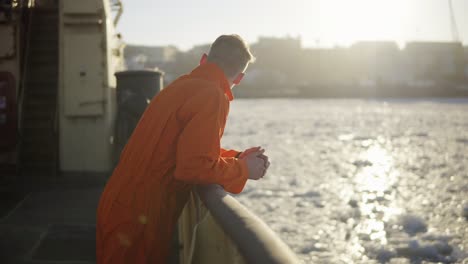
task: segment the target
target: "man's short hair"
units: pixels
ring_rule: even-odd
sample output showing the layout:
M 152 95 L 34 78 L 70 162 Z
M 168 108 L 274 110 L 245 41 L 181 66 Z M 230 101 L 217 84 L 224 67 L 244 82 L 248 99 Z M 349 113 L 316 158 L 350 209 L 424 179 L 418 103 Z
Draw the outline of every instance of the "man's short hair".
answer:
M 233 77 L 247 66 L 247 64 L 256 61 L 250 50 L 246 42 L 238 35 L 233 34 L 231 35 L 222 35 L 216 39 L 214 43 L 211 46 L 208 56 L 208 60 L 215 63 L 224 70 L 225 74 L 229 77 Z

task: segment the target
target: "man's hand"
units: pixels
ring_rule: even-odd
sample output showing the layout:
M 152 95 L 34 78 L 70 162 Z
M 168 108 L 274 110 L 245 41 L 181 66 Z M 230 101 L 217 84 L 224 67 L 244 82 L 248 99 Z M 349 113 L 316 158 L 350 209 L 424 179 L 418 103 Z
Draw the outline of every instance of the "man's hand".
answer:
M 263 177 L 266 173 L 266 172 L 268 169 L 270 165 L 270 164 L 268 156 L 264 155 L 266 154 L 262 154 L 257 157 L 261 158 L 264 162 L 264 172 L 262 176 Z
M 259 158 L 258 156 L 262 154 L 264 150 L 263 151 L 259 151 L 251 152 L 243 157 L 242 159 L 246 161 L 249 173 L 249 179 L 256 180 L 261 179 L 264 174 L 265 169 L 264 167 L 264 163 L 263 159 Z
M 258 147 L 254 147 L 247 149 L 244 151 L 239 155 L 239 159 L 241 159 L 248 155 L 249 154 L 253 152 L 261 151 L 261 147 L 259 145 Z
M 260 147 L 254 147 L 248 149 L 241 153 L 240 158 L 246 160 L 249 171 L 249 179 L 258 180 L 264 176 L 270 164 L 268 157 L 264 154 L 265 150 Z

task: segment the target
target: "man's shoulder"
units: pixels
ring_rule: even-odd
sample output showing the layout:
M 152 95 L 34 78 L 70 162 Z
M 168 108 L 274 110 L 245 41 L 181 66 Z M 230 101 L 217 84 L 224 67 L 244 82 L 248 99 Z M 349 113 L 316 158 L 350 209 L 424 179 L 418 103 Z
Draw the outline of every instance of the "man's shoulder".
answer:
M 167 88 L 172 87 L 176 89 L 182 89 L 184 93 L 187 93 L 191 95 L 190 97 L 199 95 L 200 96 L 219 96 L 221 92 L 220 84 L 216 82 L 204 79 L 199 78 L 195 78 L 188 76 L 182 76 L 169 85 Z
M 187 113 L 195 114 L 199 112 L 203 109 L 210 109 L 214 111 L 224 109 L 228 106 L 228 100 L 222 91 L 217 84 L 212 82 L 201 79 L 194 79 L 196 80 L 191 80 L 182 87 L 181 87 L 184 91 L 184 102 L 182 108 L 182 112 Z
M 219 87 L 219 83 L 218 83 L 214 81 L 208 80 L 202 78 L 198 78 L 189 76 L 188 77 L 181 80 L 185 83 L 183 84 L 199 87 L 203 87 L 201 88 L 208 87 L 206 88 L 215 87 Z

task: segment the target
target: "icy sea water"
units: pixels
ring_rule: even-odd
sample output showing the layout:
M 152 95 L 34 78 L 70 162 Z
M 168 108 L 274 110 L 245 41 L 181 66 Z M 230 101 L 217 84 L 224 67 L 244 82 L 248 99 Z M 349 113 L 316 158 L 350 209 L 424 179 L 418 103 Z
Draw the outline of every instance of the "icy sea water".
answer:
M 230 115 L 223 139 L 223 147 L 240 149 L 260 145 L 265 148 L 273 163 L 264 179 L 256 182 L 249 181 L 243 193 L 237 196 L 240 201 L 265 221 L 298 255 L 306 263 L 468 263 L 468 100 L 357 100 L 237 99 L 231 103 Z

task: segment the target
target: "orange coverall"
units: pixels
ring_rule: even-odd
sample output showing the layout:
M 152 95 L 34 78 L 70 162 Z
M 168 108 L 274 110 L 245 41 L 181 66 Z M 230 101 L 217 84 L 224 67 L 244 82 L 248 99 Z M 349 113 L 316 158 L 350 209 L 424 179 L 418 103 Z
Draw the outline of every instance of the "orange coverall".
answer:
M 121 154 L 120 159 L 101 196 L 97 213 L 97 228 L 96 241 L 97 264 L 110 263 L 165 263 L 169 257 L 173 233 L 179 217 L 194 184 L 220 184 L 227 192 L 238 193 L 242 191 L 248 178 L 248 169 L 245 161 L 235 157 L 239 151 L 221 149 L 220 144 L 229 110 L 229 105 L 233 98 L 229 83 L 221 69 L 213 63 L 206 63 L 193 70 L 190 74 L 180 77 L 154 97 L 143 115 Z

